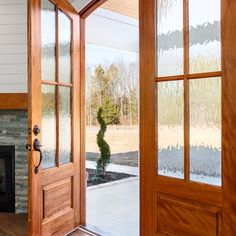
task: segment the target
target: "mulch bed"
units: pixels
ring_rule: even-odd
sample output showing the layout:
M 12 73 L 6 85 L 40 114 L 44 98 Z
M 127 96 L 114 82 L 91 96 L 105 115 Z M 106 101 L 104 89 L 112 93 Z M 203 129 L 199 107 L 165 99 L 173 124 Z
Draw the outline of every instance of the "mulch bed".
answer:
M 131 177 L 136 177 L 133 175 L 125 174 L 125 173 L 107 172 L 105 178 L 101 177 L 97 177 L 97 173 L 96 170 L 92 169 L 86 169 L 89 175 L 89 178 L 87 182 L 87 186 L 93 186 L 101 184 L 115 181 L 125 179 Z

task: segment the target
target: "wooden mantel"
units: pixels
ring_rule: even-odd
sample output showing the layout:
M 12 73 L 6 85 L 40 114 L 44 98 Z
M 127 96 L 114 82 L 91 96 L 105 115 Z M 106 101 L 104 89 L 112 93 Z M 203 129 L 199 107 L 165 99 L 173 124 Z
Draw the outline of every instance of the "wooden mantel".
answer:
M 0 93 L 0 110 L 12 110 L 10 109 L 17 110 L 27 110 L 28 108 L 28 94 L 26 93 Z

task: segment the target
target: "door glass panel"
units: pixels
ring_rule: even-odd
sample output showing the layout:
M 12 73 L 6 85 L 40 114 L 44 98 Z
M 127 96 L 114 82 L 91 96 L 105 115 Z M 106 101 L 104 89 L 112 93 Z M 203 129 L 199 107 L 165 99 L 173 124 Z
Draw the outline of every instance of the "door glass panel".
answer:
M 56 90 L 55 86 L 47 85 L 42 85 L 42 141 L 43 147 L 42 149 L 43 153 L 42 168 L 44 169 L 57 166 L 56 165 Z
M 66 87 L 61 87 L 59 88 L 60 100 L 60 108 L 59 112 L 60 116 L 60 122 L 59 120 L 60 126 L 59 124 L 60 136 L 59 140 L 60 146 L 60 163 L 63 164 L 67 163 L 71 161 L 71 124 L 72 119 L 71 102 L 71 89 Z
M 71 20 L 61 11 L 59 11 L 59 81 L 63 83 L 71 83 Z
M 190 161 L 190 179 L 194 181 L 216 185 L 221 185 L 221 78 L 212 78 L 210 79 L 202 79 L 192 80 L 189 82 L 190 94 Z
M 221 71 L 221 51 L 220 28 L 220 8 L 221 0 L 189 0 L 189 43 L 190 47 L 189 51 L 190 65 L 190 73 L 197 73 L 215 71 Z
M 183 74 L 183 0 L 172 0 L 168 1 L 162 0 L 158 0 L 158 8 L 157 12 L 158 16 L 158 30 L 157 28 L 158 36 L 158 40 L 157 44 L 158 50 L 158 76 L 165 76 L 178 75 Z
M 157 84 L 158 88 L 158 174 L 168 176 L 179 178 L 183 179 L 184 175 L 184 152 L 183 148 L 184 142 L 184 104 L 183 85 L 183 81 L 171 81 L 169 82 L 161 82 Z
M 42 57 L 41 61 L 42 67 L 41 65 L 42 75 L 42 80 L 53 81 L 57 80 L 56 79 L 56 8 L 54 4 L 47 0 L 42 0 L 41 23 L 41 37 Z

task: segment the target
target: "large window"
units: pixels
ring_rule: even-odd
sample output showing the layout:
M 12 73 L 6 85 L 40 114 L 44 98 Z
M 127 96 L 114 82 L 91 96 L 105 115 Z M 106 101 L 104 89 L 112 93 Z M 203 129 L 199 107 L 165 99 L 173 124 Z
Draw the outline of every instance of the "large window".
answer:
M 158 16 L 157 29 L 158 38 L 157 43 L 157 75 L 156 79 L 157 85 L 157 101 L 158 164 L 158 174 L 160 175 L 200 182 L 213 185 L 221 186 L 221 56 L 220 27 L 220 0 L 169 0 L 171 1 L 157 0 L 157 12 Z

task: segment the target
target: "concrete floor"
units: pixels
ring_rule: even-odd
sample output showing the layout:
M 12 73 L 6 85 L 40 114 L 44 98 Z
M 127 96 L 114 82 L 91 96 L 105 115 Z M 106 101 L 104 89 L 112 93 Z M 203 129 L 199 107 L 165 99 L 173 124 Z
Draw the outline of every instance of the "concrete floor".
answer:
M 103 236 L 139 236 L 139 181 L 138 177 L 133 177 L 131 178 L 111 183 L 88 188 L 87 193 L 87 228 Z

